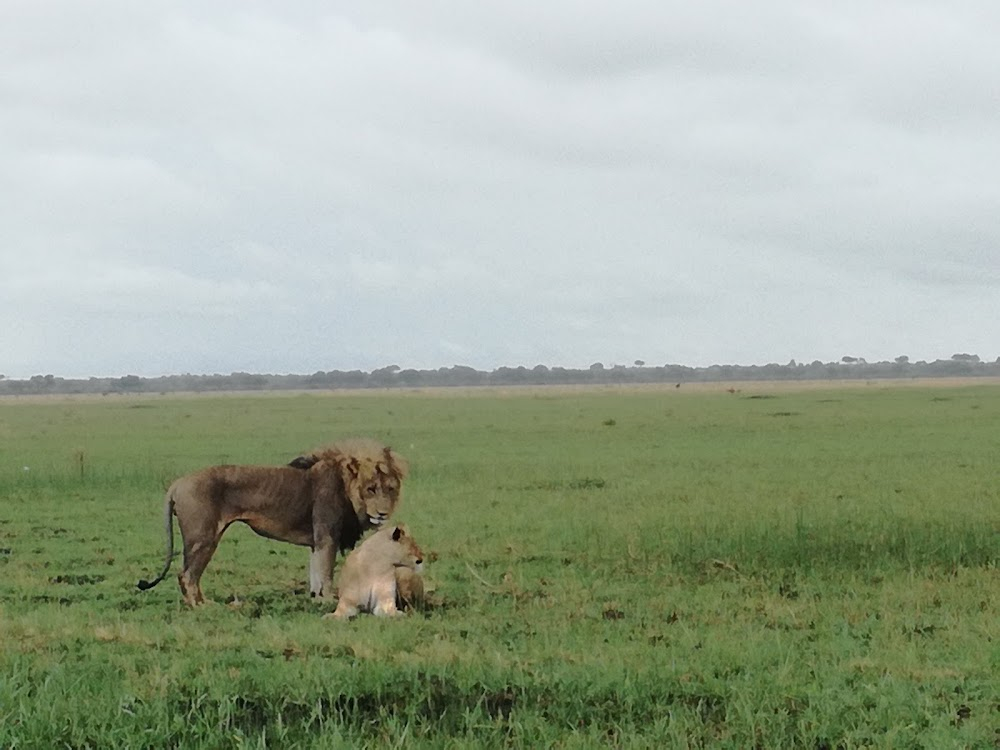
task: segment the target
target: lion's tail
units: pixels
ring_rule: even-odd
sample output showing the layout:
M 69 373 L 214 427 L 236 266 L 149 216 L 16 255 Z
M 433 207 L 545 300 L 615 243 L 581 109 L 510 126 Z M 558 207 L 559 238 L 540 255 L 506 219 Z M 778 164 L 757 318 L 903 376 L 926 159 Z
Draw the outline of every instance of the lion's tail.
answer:
M 173 488 L 171 487 L 166 494 L 164 505 L 164 522 L 167 542 L 166 551 L 166 557 L 163 569 L 156 578 L 151 581 L 143 580 L 138 581 L 137 586 L 139 590 L 146 590 L 152 588 L 164 579 L 170 568 L 174 556 L 173 545 L 173 513 L 174 509 Z

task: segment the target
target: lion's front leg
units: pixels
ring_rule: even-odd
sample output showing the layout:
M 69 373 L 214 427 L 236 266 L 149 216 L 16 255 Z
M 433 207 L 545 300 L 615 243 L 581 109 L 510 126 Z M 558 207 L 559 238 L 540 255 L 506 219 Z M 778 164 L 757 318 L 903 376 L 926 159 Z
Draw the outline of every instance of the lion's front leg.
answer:
M 332 600 L 334 596 L 333 579 L 333 573 L 334 563 L 337 551 L 332 539 L 315 543 L 311 551 L 309 568 L 310 584 L 310 593 L 312 597 L 328 601 Z
M 320 557 L 317 553 L 317 551 L 314 547 L 310 552 L 309 567 L 309 588 L 311 597 L 316 598 L 321 596 L 323 588 L 322 583 L 322 577 L 320 571 Z
M 396 585 L 394 576 L 391 575 L 373 583 L 371 598 L 373 602 L 372 613 L 376 616 L 385 616 L 394 617 L 404 615 L 396 606 Z
M 323 615 L 321 619 L 351 620 L 359 614 L 359 608 L 355 606 L 347 604 L 346 599 L 342 599 L 334 612 Z

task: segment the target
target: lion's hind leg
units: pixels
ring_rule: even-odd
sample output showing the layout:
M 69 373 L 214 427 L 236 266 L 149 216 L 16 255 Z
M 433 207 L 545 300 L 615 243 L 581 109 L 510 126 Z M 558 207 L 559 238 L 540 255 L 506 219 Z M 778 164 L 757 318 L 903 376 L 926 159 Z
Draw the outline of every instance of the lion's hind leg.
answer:
M 220 530 L 213 526 L 202 525 L 192 534 L 182 527 L 182 534 L 184 538 L 183 561 L 183 568 L 178 575 L 178 580 L 185 603 L 192 607 L 206 603 L 200 585 L 200 578 L 215 552 L 225 527 Z
M 192 607 L 203 604 L 205 600 L 200 585 L 200 578 L 217 548 L 218 544 L 217 539 L 210 542 L 197 542 L 189 547 L 185 545 L 184 556 L 184 565 L 182 570 L 178 575 L 178 580 L 185 602 Z
M 425 609 L 425 590 L 422 576 L 414 570 L 404 567 L 397 567 L 394 572 L 396 584 L 396 605 L 399 610 L 411 609 L 419 611 Z

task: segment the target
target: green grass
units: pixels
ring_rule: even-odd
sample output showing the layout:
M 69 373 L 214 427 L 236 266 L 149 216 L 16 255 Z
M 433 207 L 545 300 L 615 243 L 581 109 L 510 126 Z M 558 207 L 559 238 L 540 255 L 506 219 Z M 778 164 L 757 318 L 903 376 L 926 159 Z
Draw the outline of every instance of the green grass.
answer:
M 1000 388 L 980 385 L 952 388 L 849 387 L 798 391 L 761 383 L 738 394 L 715 389 L 387 393 L 0 400 L 0 747 L 467 747 L 996 748 L 1000 740 L 1000 487 L 997 471 Z M 135 590 L 162 562 L 161 494 L 174 476 L 216 462 L 280 463 L 318 444 L 353 435 L 372 435 L 394 446 L 412 465 L 399 514 L 432 558 L 427 575 L 435 590 L 430 611 L 391 622 L 368 617 L 344 624 L 319 619 L 325 610 L 306 593 L 308 550 L 255 537 L 246 527 L 230 528 L 202 581 L 206 596 L 218 603 L 193 612 L 183 608 L 173 576 L 149 592 Z

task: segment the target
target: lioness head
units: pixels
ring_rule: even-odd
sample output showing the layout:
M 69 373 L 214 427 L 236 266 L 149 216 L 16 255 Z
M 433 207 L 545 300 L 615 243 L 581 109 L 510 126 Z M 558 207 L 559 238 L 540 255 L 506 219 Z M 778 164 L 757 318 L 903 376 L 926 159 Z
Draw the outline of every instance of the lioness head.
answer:
M 391 547 L 392 553 L 392 564 L 396 567 L 405 567 L 420 573 L 423 569 L 423 555 L 422 551 L 404 525 L 397 525 L 390 529 L 383 529 L 378 533 L 389 535 L 393 543 Z
M 307 470 L 320 461 L 333 462 L 339 467 L 347 495 L 363 527 L 368 525 L 379 526 L 391 516 L 398 504 L 401 496 L 402 480 L 406 475 L 408 468 L 406 461 L 387 446 L 370 439 L 356 439 L 339 442 L 295 459 L 288 465 Z

